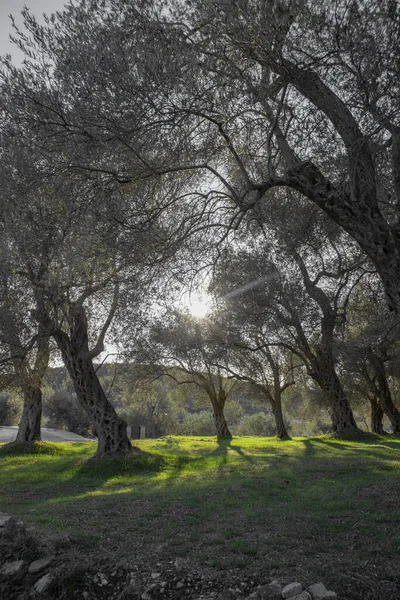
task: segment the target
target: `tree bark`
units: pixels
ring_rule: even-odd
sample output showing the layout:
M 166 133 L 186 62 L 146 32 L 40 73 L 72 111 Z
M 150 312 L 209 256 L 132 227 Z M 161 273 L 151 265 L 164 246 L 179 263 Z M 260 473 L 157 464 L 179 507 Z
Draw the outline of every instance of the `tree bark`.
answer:
M 16 439 L 15 441 L 19 443 L 41 441 L 41 428 L 42 406 L 42 391 L 40 386 L 25 385 L 23 391 L 24 403 L 22 416 L 20 421 Z
M 386 434 L 383 428 L 383 417 L 384 413 L 376 397 L 369 396 L 369 399 L 371 407 L 371 431 L 377 434 L 382 435 Z
M 225 391 L 222 386 L 222 381 L 219 375 L 218 384 L 218 391 L 209 393 L 210 398 L 213 408 L 213 416 L 216 429 L 217 437 L 232 438 L 232 435 L 227 424 L 224 414 L 224 409 L 227 397 Z
M 281 401 L 277 402 L 275 397 L 275 401 L 271 405 L 274 417 L 276 429 L 276 437 L 281 440 L 289 440 L 291 439 L 288 433 L 284 422 L 282 410 Z
M 232 435 L 227 424 L 222 408 L 214 407 L 213 417 L 216 429 L 217 436 L 219 437 L 232 438 Z
M 43 324 L 39 323 L 38 328 L 38 333 L 36 357 L 33 367 L 31 369 L 27 355 L 14 361 L 14 369 L 21 386 L 24 400 L 23 411 L 16 438 L 16 442 L 21 443 L 26 442 L 41 441 L 42 394 L 42 385 L 48 366 L 50 355 L 48 332 L 44 328 Z
M 335 369 L 335 363 L 333 353 L 333 343 L 335 328 L 337 320 L 337 308 L 322 288 L 312 281 L 302 257 L 295 251 L 293 255 L 301 271 L 305 287 L 307 292 L 320 308 L 322 312 L 320 344 L 312 348 L 307 340 L 302 327 L 301 321 L 296 316 L 296 327 L 299 340 L 299 345 L 305 357 L 305 362 L 309 374 L 327 396 L 331 413 L 332 429 L 336 436 L 340 438 L 360 432 L 355 421 L 350 404 Z
M 350 404 L 335 370 L 333 357 L 331 353 L 318 349 L 312 361 L 312 370 L 310 375 L 326 395 L 330 406 L 332 423 L 332 429 L 337 437 L 345 437 L 360 431 L 356 424 Z
M 271 392 L 266 386 L 262 386 L 262 392 L 264 396 L 269 403 L 271 407 L 273 414 L 275 422 L 276 432 L 276 437 L 281 440 L 289 440 L 291 439 L 287 431 L 284 421 L 282 409 L 282 400 L 281 402 L 282 393 L 279 382 L 275 381 L 275 386 L 278 384 L 279 388 L 274 387 L 274 396 Z
M 118 416 L 114 408 L 106 396 L 95 371 L 88 345 L 87 322 L 84 308 L 80 305 L 71 305 L 70 310 L 70 330 L 68 335 L 63 331 L 55 332 L 54 337 L 61 352 L 64 363 L 72 380 L 78 400 L 88 414 L 95 428 L 98 439 L 98 444 L 95 456 L 99 458 L 107 456 L 127 454 L 133 449 L 127 436 L 126 427 L 126 422 Z
M 210 399 L 213 409 L 213 417 L 217 436 L 219 437 L 232 438 L 232 435 L 227 424 L 224 414 L 224 409 L 227 397 L 224 389 L 223 388 L 221 376 L 218 373 L 217 379 L 218 387 L 216 387 L 214 378 L 205 382 L 203 381 L 202 387 L 206 392 Z
M 390 389 L 387 378 L 384 361 L 380 357 L 373 353 L 370 353 L 370 361 L 374 369 L 376 376 L 376 388 L 378 395 L 380 407 L 391 423 L 393 433 L 397 434 L 400 433 L 400 413 L 396 406 L 394 405 Z

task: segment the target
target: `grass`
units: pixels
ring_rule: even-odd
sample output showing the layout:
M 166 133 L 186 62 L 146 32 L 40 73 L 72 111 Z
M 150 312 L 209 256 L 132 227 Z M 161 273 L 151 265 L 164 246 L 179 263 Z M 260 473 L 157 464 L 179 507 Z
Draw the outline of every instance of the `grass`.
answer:
M 286 442 L 263 438 L 235 437 L 228 442 L 206 437 L 173 437 L 136 442 L 148 454 L 98 462 L 88 461 L 96 449 L 93 443 L 40 444 L 35 446 L 34 453 L 25 453 L 17 448 L 0 447 L 0 509 L 21 517 L 26 523 L 68 533 L 85 552 L 99 552 L 104 545 L 112 549 L 113 557 L 136 560 L 140 554 L 146 556 L 149 566 L 180 556 L 212 570 L 240 570 L 264 581 L 274 578 L 300 581 L 307 585 L 321 580 L 344 599 L 399 598 L 400 546 L 400 514 L 398 509 L 400 485 L 400 437 L 365 436 L 360 441 L 340 441 L 327 438 L 299 438 Z

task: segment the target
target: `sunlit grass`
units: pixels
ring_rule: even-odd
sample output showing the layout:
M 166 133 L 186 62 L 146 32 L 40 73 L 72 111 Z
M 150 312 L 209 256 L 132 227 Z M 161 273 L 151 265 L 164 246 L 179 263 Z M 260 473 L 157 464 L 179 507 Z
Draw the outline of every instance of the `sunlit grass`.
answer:
M 40 444 L 31 454 L 0 447 L 0 508 L 17 515 L 27 523 L 69 533 L 80 544 L 90 546 L 105 538 L 112 540 L 116 554 L 128 555 L 132 550 L 129 540 L 146 536 L 168 556 L 187 556 L 194 552 L 198 561 L 224 568 L 260 564 L 283 564 L 315 570 L 315 582 L 325 574 L 318 571 L 318 562 L 308 560 L 307 556 L 329 555 L 329 561 L 342 560 L 343 552 L 350 552 L 355 570 L 358 562 L 376 560 L 376 556 L 398 556 L 400 548 L 400 517 L 398 509 L 398 496 L 400 489 L 400 437 L 366 436 L 357 441 L 338 441 L 327 437 L 299 438 L 286 442 L 268 438 L 235 437 L 227 441 L 219 441 L 213 437 L 172 437 L 134 442 L 146 453 L 103 461 L 90 461 L 95 451 L 95 443 Z M 325 579 L 332 575 L 329 567 Z

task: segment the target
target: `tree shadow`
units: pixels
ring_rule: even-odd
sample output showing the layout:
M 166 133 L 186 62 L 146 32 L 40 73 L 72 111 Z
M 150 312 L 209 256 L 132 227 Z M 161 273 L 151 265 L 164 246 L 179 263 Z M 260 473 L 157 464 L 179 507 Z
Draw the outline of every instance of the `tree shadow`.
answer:
M 248 461 L 252 460 L 250 456 L 245 454 L 240 446 L 234 445 L 232 444 L 233 438 L 227 437 L 217 436 L 217 442 L 218 448 L 211 454 L 215 455 L 219 455 L 227 457 L 229 449 L 234 451 Z
M 318 440 L 316 440 L 312 438 L 305 440 L 301 440 L 301 443 L 304 445 L 305 449 L 304 456 L 309 457 L 316 455 L 317 451 L 315 445 L 312 443 Z

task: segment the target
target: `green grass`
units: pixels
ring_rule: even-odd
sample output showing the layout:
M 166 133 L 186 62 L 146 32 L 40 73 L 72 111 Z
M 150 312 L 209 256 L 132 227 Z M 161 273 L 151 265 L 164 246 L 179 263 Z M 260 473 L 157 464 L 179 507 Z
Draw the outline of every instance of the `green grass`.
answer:
M 35 447 L 35 454 L 24 453 L 19 449 L 0 448 L 0 509 L 16 514 L 28 524 L 39 525 L 70 534 L 76 543 L 93 551 L 106 540 L 116 557 L 136 557 L 140 550 L 161 560 L 182 556 L 215 569 L 242 569 L 272 577 L 303 581 L 306 585 L 321 580 L 348 599 L 390 597 L 384 585 L 396 585 L 400 564 L 400 437 L 365 436 L 360 441 L 339 441 L 327 438 L 298 438 L 287 443 L 265 438 L 236 437 L 226 442 L 206 437 L 174 437 L 136 442 L 148 454 L 99 462 L 87 460 L 94 454 L 95 446 L 90 443 L 41 444 Z M 377 594 L 368 596 L 367 588 Z

